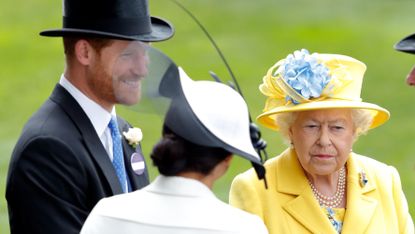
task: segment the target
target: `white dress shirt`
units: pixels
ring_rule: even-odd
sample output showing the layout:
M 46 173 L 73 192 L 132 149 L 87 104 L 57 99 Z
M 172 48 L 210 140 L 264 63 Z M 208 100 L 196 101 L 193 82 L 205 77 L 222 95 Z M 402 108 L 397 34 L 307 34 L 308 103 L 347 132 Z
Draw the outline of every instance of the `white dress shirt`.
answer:
M 264 234 L 268 233 L 265 226 L 259 217 L 230 206 L 216 198 L 215 196 L 207 186 L 196 180 L 181 177 L 169 176 L 168 177 L 159 175 L 156 180 L 146 187 L 131 193 L 119 195 L 102 199 L 94 208 L 88 217 L 81 231 L 81 234 L 98 234 L 121 233 L 125 234 L 134 233 L 159 234 L 194 234 L 198 233 L 209 234 L 227 234 L 231 233 L 246 234 Z

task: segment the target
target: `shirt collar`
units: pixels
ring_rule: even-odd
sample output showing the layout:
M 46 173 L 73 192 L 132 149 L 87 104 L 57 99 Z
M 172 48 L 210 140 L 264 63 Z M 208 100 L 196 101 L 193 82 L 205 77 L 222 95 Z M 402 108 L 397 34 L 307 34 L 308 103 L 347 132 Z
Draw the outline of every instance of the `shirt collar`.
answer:
M 68 80 L 67 80 L 63 74 L 62 74 L 59 82 L 61 86 L 62 86 L 71 94 L 81 107 L 86 114 L 90 120 L 98 136 L 101 137 L 104 133 L 107 127 L 112 115 L 116 116 L 115 106 L 110 113 L 88 97 L 84 94 Z

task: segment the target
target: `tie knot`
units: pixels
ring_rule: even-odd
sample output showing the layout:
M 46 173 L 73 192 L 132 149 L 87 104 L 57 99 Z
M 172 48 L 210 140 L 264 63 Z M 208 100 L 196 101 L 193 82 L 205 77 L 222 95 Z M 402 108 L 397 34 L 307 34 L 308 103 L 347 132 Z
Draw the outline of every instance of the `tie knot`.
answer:
M 114 136 L 119 137 L 120 133 L 119 133 L 117 121 L 115 116 L 112 116 L 110 121 L 108 125 L 108 126 L 111 131 L 111 134 L 114 138 Z

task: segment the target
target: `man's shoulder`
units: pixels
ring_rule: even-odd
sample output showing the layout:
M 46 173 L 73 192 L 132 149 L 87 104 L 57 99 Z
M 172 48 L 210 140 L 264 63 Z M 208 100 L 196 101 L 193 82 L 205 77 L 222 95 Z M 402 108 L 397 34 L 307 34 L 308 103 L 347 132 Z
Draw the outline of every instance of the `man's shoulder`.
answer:
M 59 134 L 65 133 L 61 131 L 73 129 L 73 122 L 61 107 L 55 103 L 47 99 L 43 104 L 30 118 L 24 126 L 22 136 L 23 134 L 36 135 L 48 135 Z
M 37 142 L 59 142 L 63 144 L 69 143 L 79 142 L 82 136 L 76 125 L 60 106 L 48 98 L 42 105 L 29 119 L 24 126 L 14 149 L 13 154 L 20 154 L 28 146 Z

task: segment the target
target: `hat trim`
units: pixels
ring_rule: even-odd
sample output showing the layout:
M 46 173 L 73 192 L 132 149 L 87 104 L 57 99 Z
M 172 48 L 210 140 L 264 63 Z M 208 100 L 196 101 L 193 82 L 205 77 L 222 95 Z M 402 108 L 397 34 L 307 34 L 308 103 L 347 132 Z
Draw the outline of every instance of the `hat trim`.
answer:
M 105 31 L 111 33 L 119 34 L 124 35 L 138 35 L 147 34 L 151 33 L 150 17 L 146 16 L 131 18 L 108 18 L 92 19 L 88 19 L 80 17 L 71 17 L 63 16 L 63 28 L 70 28 L 91 30 L 98 31 Z
M 375 128 L 383 124 L 390 119 L 390 115 L 389 111 L 375 104 L 364 102 L 351 101 L 339 100 L 326 100 L 322 101 L 301 104 L 289 106 L 279 106 L 261 114 L 257 117 L 257 121 L 263 125 L 273 130 L 278 131 L 279 129 L 275 121 L 275 116 L 278 114 L 291 112 L 306 111 L 313 110 L 336 109 L 361 109 L 375 111 L 375 112 L 372 124 L 369 129 Z
M 40 32 L 40 36 L 55 37 L 76 36 L 78 35 L 98 37 L 118 39 L 127 40 L 136 40 L 146 42 L 153 42 L 162 41 L 166 40 L 170 38 L 174 35 L 174 28 L 170 22 L 161 18 L 157 17 L 151 17 L 151 32 L 138 35 L 128 35 L 122 34 L 89 29 L 71 28 L 67 28 L 47 30 Z

